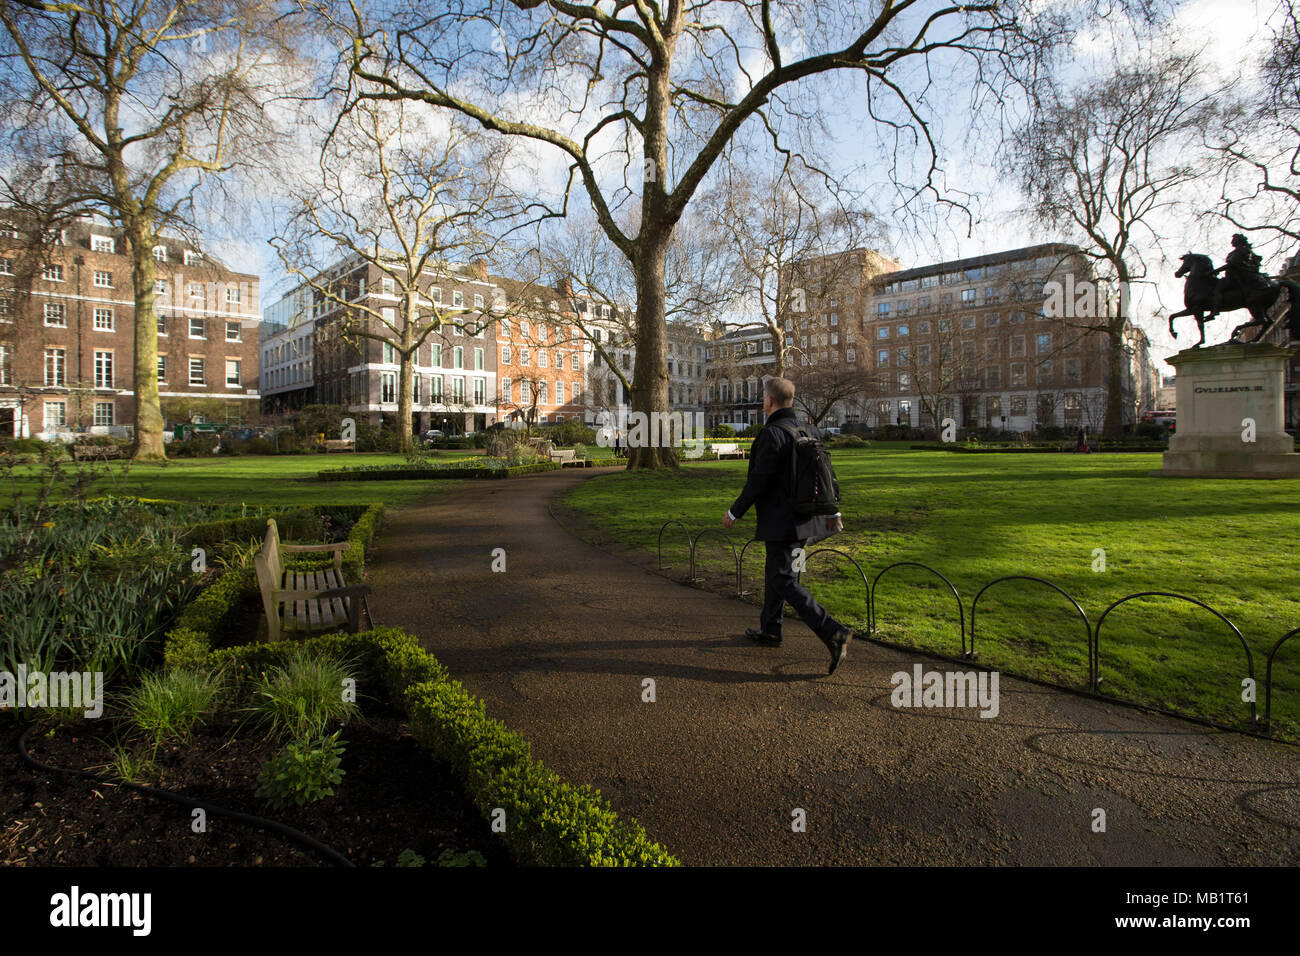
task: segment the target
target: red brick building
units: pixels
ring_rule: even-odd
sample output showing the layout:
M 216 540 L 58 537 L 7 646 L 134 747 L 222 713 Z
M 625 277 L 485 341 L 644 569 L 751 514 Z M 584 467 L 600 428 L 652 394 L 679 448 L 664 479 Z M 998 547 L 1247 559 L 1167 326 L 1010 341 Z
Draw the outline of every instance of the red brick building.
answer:
M 0 221 L 0 437 L 67 438 L 76 433 L 129 435 L 134 418 L 134 309 L 130 258 L 122 232 L 98 218 L 85 217 L 43 237 L 29 234 L 20 221 Z M 257 276 L 232 272 L 179 237 L 163 237 L 152 251 L 157 262 L 158 374 L 161 403 L 169 425 L 196 414 L 238 421 L 257 411 L 259 282 Z

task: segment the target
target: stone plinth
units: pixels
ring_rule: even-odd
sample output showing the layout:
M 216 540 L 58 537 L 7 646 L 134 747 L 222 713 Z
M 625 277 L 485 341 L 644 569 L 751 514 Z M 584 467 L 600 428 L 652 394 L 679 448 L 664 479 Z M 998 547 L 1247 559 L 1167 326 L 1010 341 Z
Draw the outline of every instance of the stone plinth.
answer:
M 1284 368 L 1294 349 L 1271 345 L 1230 343 L 1211 347 L 1183 350 L 1167 361 L 1177 369 L 1177 429 L 1163 458 L 1162 475 L 1237 478 L 1300 478 L 1300 454 L 1296 454 L 1293 438 L 1284 431 Z

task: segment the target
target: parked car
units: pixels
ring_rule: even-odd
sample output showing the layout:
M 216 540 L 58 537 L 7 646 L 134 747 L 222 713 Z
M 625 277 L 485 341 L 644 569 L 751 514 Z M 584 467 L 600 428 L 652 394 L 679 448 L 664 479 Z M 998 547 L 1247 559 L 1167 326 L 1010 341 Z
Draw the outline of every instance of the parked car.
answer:
M 424 443 L 433 443 L 442 440 L 446 437 L 444 431 L 437 429 L 428 429 L 423 436 Z

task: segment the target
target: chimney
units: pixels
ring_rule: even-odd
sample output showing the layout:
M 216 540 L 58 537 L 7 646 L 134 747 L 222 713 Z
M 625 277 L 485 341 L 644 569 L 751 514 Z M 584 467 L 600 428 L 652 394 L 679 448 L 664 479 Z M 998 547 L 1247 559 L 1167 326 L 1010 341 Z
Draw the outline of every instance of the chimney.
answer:
M 554 288 L 559 294 L 567 298 L 573 298 L 573 287 L 571 278 L 567 276 L 563 276 L 555 283 Z
M 488 276 L 488 262 L 484 259 L 475 259 L 470 264 L 470 272 L 473 277 L 482 280 L 486 280 Z

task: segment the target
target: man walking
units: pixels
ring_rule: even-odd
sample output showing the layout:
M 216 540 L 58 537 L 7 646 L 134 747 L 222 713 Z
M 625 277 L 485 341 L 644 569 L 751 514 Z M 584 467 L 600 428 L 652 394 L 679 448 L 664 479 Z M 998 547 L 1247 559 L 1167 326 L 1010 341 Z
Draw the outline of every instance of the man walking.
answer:
M 817 634 L 830 652 L 829 674 L 833 674 L 846 655 L 853 633 L 829 615 L 797 580 L 794 569 L 795 551 L 804 543 L 796 537 L 796 519 L 791 498 L 794 490 L 788 487 L 794 438 L 783 423 L 795 424 L 793 383 L 783 378 L 769 378 L 764 385 L 764 410 L 766 425 L 752 443 L 746 485 L 723 518 L 723 527 L 730 528 L 753 505 L 757 511 L 756 539 L 766 542 L 764 603 L 760 616 L 760 630 L 747 630 L 747 637 L 768 647 L 782 644 L 782 621 L 785 605 L 788 601 L 807 625 Z

